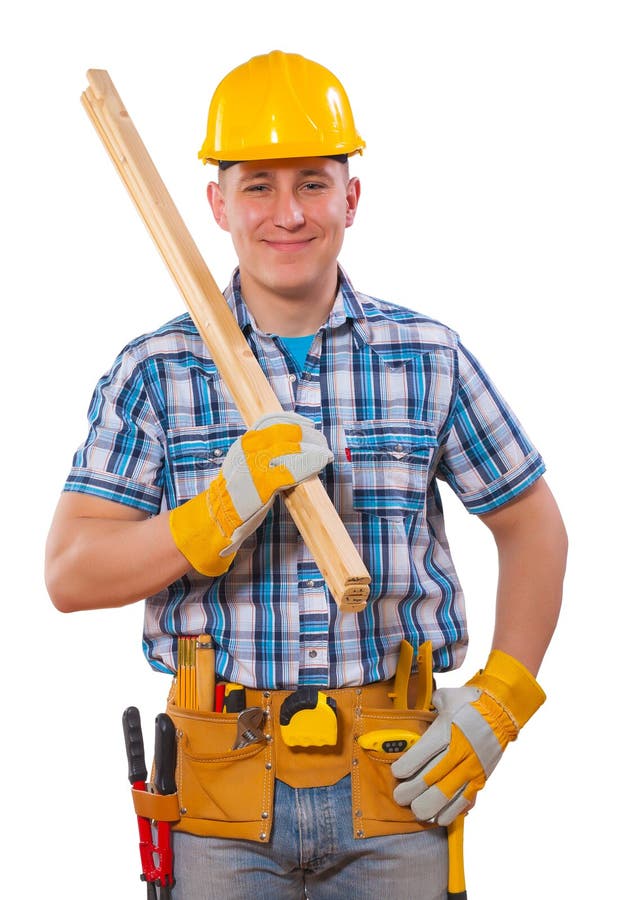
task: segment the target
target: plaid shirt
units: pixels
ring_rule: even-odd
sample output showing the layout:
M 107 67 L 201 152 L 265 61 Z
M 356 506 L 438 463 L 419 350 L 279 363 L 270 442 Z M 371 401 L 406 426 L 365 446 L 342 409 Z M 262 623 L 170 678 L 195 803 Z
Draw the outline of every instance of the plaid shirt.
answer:
M 340 614 L 283 503 L 279 499 L 258 531 L 244 542 L 227 574 L 211 579 L 192 571 L 145 602 L 144 652 L 153 668 L 170 672 L 176 669 L 176 635 L 211 633 L 217 644 L 217 672 L 227 680 L 262 688 L 292 688 L 301 683 L 345 687 L 385 679 L 393 676 L 402 638 L 415 645 L 432 640 L 436 671 L 450 669 L 462 663 L 467 640 L 463 598 L 446 539 L 437 479 L 446 480 L 471 513 L 484 514 L 517 496 L 543 474 L 543 462 L 485 373 L 451 329 L 408 309 L 359 294 L 340 271 L 340 288 L 327 322 L 317 331 L 302 373 L 278 337 L 260 331 L 243 301 L 237 271 L 225 296 L 283 407 L 308 417 L 324 432 L 336 458 L 320 476 L 373 579 L 367 608 L 359 614 Z M 246 428 L 188 314 L 129 344 L 97 386 L 89 410 L 91 427 L 86 441 L 76 453 L 65 490 L 83 492 L 136 507 L 151 515 L 180 504 L 204 489 L 215 476 L 230 445 Z

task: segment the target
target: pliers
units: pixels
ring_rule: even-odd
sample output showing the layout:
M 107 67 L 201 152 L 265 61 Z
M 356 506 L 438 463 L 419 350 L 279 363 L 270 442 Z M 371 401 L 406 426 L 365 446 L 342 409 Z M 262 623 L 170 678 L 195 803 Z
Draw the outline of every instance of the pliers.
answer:
M 166 821 L 155 823 L 138 813 L 139 846 L 142 869 L 141 880 L 146 882 L 148 900 L 171 900 L 171 893 L 174 883 L 170 823 Z M 155 721 L 155 773 L 154 786 L 158 794 L 165 795 L 175 793 L 176 739 L 175 725 L 167 714 L 160 714 Z M 128 707 L 123 714 L 123 728 L 129 768 L 128 778 L 135 791 L 147 791 L 146 779 L 147 775 L 139 710 L 135 707 Z M 156 840 L 152 827 L 157 827 Z M 156 854 L 158 862 L 153 861 Z

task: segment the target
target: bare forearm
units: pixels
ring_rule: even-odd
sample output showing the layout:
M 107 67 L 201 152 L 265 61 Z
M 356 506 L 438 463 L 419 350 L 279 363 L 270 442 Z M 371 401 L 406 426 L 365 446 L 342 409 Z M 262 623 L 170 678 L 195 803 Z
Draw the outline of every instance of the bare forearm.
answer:
M 187 560 L 177 549 L 171 537 L 167 520 L 168 512 L 148 519 L 143 517 L 124 519 L 90 517 L 86 515 L 71 517 L 63 516 L 62 501 L 59 507 L 60 526 L 52 527 L 48 542 L 46 558 L 46 581 L 51 598 L 57 608 L 64 612 L 122 606 L 142 599 L 162 589 L 185 573 L 190 568 Z
M 536 675 L 555 629 L 561 605 L 564 570 L 563 555 L 551 540 L 540 540 L 533 548 L 503 548 L 499 555 L 500 564 L 493 648 L 503 650 L 522 662 L 532 674 Z
M 567 551 L 567 537 L 558 508 L 545 483 L 541 481 L 521 501 L 505 511 L 501 519 L 485 518 L 495 537 L 499 556 L 499 575 L 493 648 L 502 650 L 522 662 L 536 676 L 554 631 L 560 610 Z

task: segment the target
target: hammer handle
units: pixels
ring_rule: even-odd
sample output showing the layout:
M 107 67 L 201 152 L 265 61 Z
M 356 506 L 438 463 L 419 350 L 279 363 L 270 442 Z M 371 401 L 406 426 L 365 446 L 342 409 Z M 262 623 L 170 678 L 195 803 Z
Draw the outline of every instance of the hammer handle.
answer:
M 449 868 L 448 875 L 448 891 L 447 896 L 448 900 L 467 900 L 464 869 L 464 850 L 463 846 L 464 832 L 464 815 L 460 815 L 447 829 L 448 835 Z

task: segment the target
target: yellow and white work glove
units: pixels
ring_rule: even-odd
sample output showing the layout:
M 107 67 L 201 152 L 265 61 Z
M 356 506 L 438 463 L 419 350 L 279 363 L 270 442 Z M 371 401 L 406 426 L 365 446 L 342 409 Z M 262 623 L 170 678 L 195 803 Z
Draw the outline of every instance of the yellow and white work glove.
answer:
M 205 575 L 216 576 L 227 572 L 240 545 L 264 520 L 279 491 L 293 486 L 318 473 L 334 458 L 325 439 L 310 420 L 297 414 L 281 412 L 262 416 L 254 426 L 232 444 L 223 462 L 220 472 L 208 488 L 170 513 L 170 530 L 177 547 L 196 570 Z
M 502 651 L 494 650 L 490 655 L 486 666 L 461 688 L 442 688 L 433 693 L 432 703 L 439 714 L 426 733 L 401 757 L 392 764 L 392 772 L 401 782 L 394 790 L 395 801 L 402 806 L 409 805 L 418 820 L 446 826 L 472 805 L 476 795 L 496 766 L 509 742 L 516 739 L 519 731 L 545 700 L 545 694 L 529 671 L 518 661 Z

